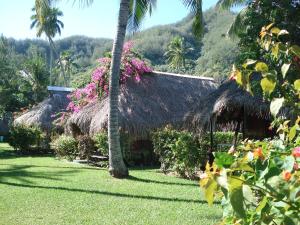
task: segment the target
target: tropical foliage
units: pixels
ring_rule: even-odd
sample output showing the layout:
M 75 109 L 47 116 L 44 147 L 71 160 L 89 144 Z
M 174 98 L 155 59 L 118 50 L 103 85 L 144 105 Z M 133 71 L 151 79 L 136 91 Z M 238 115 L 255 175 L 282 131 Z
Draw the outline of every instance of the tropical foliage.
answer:
M 219 189 L 223 194 L 223 224 L 288 224 L 295 225 L 299 223 L 300 203 L 300 176 L 299 165 L 300 161 L 299 146 L 299 84 L 299 67 L 300 47 L 287 41 L 288 32 L 271 24 L 262 28 L 260 33 L 261 39 L 259 43 L 262 51 L 262 58 L 266 58 L 269 63 L 249 59 L 240 70 L 235 70 L 232 78 L 237 80 L 244 88 L 251 92 L 253 88 L 251 80 L 251 75 L 259 73 L 262 77 L 260 83 L 263 95 L 267 99 L 271 101 L 270 110 L 274 117 L 273 126 L 278 128 L 279 138 L 274 140 L 258 141 L 245 140 L 235 151 L 215 155 L 215 161 L 212 166 L 208 165 L 199 184 L 204 188 L 207 201 L 211 204 L 216 193 Z

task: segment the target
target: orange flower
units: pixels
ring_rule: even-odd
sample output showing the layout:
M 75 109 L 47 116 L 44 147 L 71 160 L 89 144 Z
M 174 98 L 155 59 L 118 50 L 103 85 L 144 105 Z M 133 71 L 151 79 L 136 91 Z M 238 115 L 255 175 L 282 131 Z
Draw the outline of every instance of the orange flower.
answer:
M 257 147 L 259 148 L 254 149 L 253 154 L 255 158 L 265 159 L 264 158 L 263 152 L 261 147 Z
M 288 171 L 283 171 L 282 175 L 284 180 L 287 181 L 289 181 L 291 178 L 292 174 Z

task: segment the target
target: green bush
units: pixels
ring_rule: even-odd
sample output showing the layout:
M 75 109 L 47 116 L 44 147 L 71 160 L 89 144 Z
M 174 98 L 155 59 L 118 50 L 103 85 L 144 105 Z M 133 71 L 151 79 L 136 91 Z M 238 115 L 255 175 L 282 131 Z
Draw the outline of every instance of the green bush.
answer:
M 47 139 L 40 128 L 32 126 L 28 126 L 21 124 L 23 125 L 16 125 L 11 127 L 9 135 L 8 142 L 14 149 L 23 152 L 40 152 L 41 150 L 45 150 L 46 146 L 47 146 Z
M 159 157 L 159 161 L 161 162 L 161 168 L 164 173 L 170 170 L 177 172 L 179 175 L 184 176 L 192 177 L 201 165 L 201 161 L 203 161 L 203 155 L 201 151 L 199 142 L 197 138 L 188 132 L 183 132 L 177 131 L 169 127 L 163 129 L 153 133 L 152 138 L 153 141 L 154 151 Z
M 57 156 L 61 157 L 65 157 L 70 160 L 74 159 L 77 156 L 78 152 L 78 143 L 76 139 L 70 136 L 62 135 L 61 135 L 51 143 L 51 146 L 54 150 Z
M 91 137 L 90 137 L 87 135 L 82 135 L 84 136 L 80 136 L 77 138 L 78 144 L 78 155 L 80 159 L 89 159 L 91 155 L 92 155 L 95 150 L 95 144 Z
M 183 176 L 193 177 L 196 171 L 205 166 L 207 159 L 207 153 L 210 148 L 210 133 L 203 134 L 201 137 L 197 137 L 191 133 L 184 131 L 176 131 L 170 127 L 166 127 L 153 133 L 152 138 L 154 148 L 154 152 L 159 156 L 159 160 L 161 163 L 161 168 L 163 172 L 174 171 Z M 230 147 L 228 146 L 233 143 L 234 133 L 232 132 L 214 132 L 214 142 L 213 151 L 228 151 Z M 223 146 L 219 147 L 221 143 Z
M 106 156 L 108 156 L 109 152 L 108 137 L 107 132 L 103 131 L 96 134 L 93 138 L 93 140 L 97 149 L 96 151 L 101 155 Z

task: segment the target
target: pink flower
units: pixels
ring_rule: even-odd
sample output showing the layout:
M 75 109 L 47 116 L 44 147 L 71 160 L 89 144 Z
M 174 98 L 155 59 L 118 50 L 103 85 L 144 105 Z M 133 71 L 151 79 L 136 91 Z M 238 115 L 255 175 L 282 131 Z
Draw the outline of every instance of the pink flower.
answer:
M 300 157 L 300 147 L 297 147 L 293 149 L 292 155 L 296 158 Z
M 104 58 L 100 58 L 97 60 L 99 63 L 106 64 L 107 64 L 111 62 L 111 59 L 107 57 L 102 57 Z
M 123 52 L 126 53 L 124 54 L 129 53 L 133 46 L 133 42 L 131 41 L 129 41 L 125 43 L 123 47 Z
M 106 69 L 102 67 L 98 67 L 93 73 L 92 76 L 92 80 L 95 82 L 99 81 L 106 72 Z
M 136 75 L 135 78 L 136 81 L 139 82 L 141 81 L 141 79 L 140 75 Z

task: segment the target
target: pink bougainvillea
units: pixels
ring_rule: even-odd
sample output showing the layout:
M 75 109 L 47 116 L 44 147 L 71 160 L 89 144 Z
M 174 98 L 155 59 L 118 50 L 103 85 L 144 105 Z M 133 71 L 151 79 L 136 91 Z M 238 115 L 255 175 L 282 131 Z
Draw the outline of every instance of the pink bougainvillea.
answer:
M 108 95 L 109 91 L 109 73 L 111 62 L 111 58 L 106 57 L 96 60 L 100 64 L 93 72 L 91 76 L 91 83 L 87 84 L 84 88 L 76 90 L 67 97 L 71 100 L 66 110 L 72 112 L 79 112 L 82 107 L 89 103 L 97 100 Z M 123 51 L 121 61 L 120 76 L 119 80 L 120 84 L 125 84 L 127 80 L 132 77 L 136 82 L 140 82 L 143 74 L 148 73 L 153 71 L 142 58 L 137 53 L 132 50 L 133 46 L 133 42 L 127 42 L 124 44 Z

